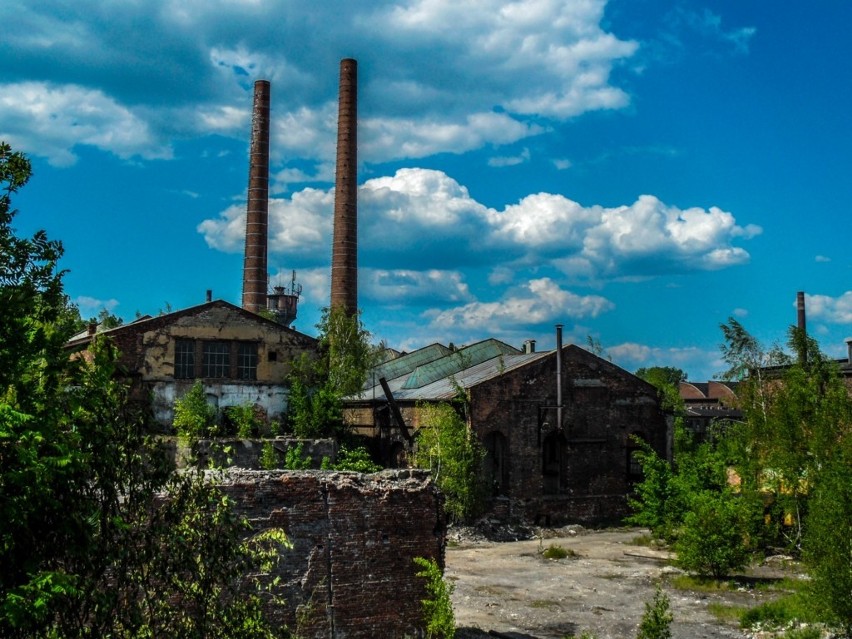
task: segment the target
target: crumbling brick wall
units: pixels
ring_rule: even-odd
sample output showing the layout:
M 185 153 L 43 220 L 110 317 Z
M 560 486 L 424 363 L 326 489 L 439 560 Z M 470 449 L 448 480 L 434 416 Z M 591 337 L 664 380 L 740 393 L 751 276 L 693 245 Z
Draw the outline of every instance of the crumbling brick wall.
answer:
M 412 559 L 417 556 L 435 559 L 443 567 L 446 524 L 443 513 L 442 498 L 427 472 L 416 470 L 385 471 L 368 475 L 346 472 L 298 471 L 252 471 L 231 469 L 218 478 L 222 490 L 236 502 L 239 513 L 247 517 L 256 531 L 274 527 L 283 529 L 295 545 L 284 557 L 277 573 L 287 605 L 270 611 L 275 620 L 297 631 L 300 637 L 359 638 L 420 636 L 422 625 L 421 601 L 425 595 L 424 580 L 415 576 L 417 568 Z

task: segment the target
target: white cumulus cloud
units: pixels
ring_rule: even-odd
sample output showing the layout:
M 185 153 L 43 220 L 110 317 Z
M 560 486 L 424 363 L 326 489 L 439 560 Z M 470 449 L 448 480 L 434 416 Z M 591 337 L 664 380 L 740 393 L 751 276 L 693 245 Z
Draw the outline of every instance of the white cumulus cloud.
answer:
M 120 157 L 169 158 L 172 150 L 157 141 L 144 118 L 102 92 L 75 85 L 60 85 L 43 82 L 0 83 L 0 136 L 15 146 L 47 158 L 53 165 L 64 166 L 73 164 L 78 160 L 73 148 L 79 145 L 86 145 L 113 152 Z M 38 146 L 34 148 L 31 140 L 38 140 Z
M 603 297 L 594 295 L 582 296 L 561 288 L 548 277 L 529 281 L 526 285 L 516 288 L 496 302 L 472 302 L 461 306 L 440 311 L 430 311 L 426 314 L 434 328 L 477 329 L 482 334 L 494 333 L 515 326 L 548 323 L 564 317 L 580 318 L 587 317 L 595 317 L 614 308 L 614 304 Z
M 806 295 L 806 301 L 807 311 L 809 318 L 818 319 L 826 322 L 838 324 L 852 324 L 852 291 L 847 291 L 838 297 L 833 297 L 825 295 Z

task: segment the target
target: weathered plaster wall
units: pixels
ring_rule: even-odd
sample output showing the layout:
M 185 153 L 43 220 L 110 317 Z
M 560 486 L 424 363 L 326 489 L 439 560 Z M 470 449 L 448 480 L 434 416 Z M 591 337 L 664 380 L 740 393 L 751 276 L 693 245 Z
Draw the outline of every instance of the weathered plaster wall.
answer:
M 147 327 L 139 339 L 139 347 L 144 353 L 144 357 L 135 368 L 140 372 L 144 381 L 156 381 L 173 378 L 174 369 L 175 340 L 179 338 L 210 340 L 233 340 L 254 341 L 258 343 L 257 383 L 280 384 L 292 370 L 292 361 L 303 353 L 313 350 L 314 340 L 297 332 L 226 306 L 212 306 L 196 314 L 185 315 L 163 325 Z M 272 362 L 270 353 L 274 353 Z
M 236 406 L 248 403 L 261 407 L 270 420 L 281 420 L 288 407 L 289 389 L 282 384 L 274 385 L 270 384 L 238 382 L 228 383 L 209 380 L 201 380 L 209 404 L 221 410 L 230 406 Z M 159 380 L 145 383 L 150 393 L 150 406 L 153 418 L 158 423 L 169 426 L 174 420 L 174 401 L 185 394 L 194 384 L 196 380 Z
M 285 382 L 292 369 L 292 362 L 303 354 L 315 352 L 316 342 L 313 338 L 223 302 L 221 301 L 126 325 L 108 333 L 121 353 L 120 363 L 132 385 L 132 397 L 151 411 L 154 422 L 167 429 L 172 423 L 174 401 L 193 385 L 194 379 L 175 380 L 175 344 L 178 339 L 236 341 L 257 343 L 257 361 L 256 380 L 202 379 L 209 403 L 220 408 L 247 403 L 262 407 L 270 420 L 281 420 L 287 409 L 288 389 Z
M 281 577 L 281 591 L 288 605 L 271 610 L 274 619 L 299 632 L 299 637 L 363 639 L 421 636 L 421 600 L 425 595 L 424 580 L 415 576 L 417 568 L 412 559 L 417 556 L 436 559 L 443 567 L 446 524 L 442 512 L 442 500 L 428 473 L 414 470 L 388 471 L 369 475 L 310 471 L 289 472 L 233 470 L 217 477 L 223 491 L 235 500 L 238 511 L 250 520 L 256 531 L 273 527 L 283 528 L 295 546 L 286 553 L 276 574 Z

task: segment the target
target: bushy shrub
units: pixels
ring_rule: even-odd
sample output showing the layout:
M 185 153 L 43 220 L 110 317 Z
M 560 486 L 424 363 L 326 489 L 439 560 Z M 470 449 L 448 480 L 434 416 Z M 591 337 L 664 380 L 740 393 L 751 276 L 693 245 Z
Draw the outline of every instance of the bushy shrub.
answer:
M 301 441 L 297 445 L 289 447 L 285 455 L 284 467 L 289 470 L 302 470 L 311 469 L 312 461 L 310 456 L 304 453 L 304 447 Z
M 670 603 L 669 599 L 659 585 L 656 589 L 653 601 L 649 603 L 645 602 L 645 610 L 641 620 L 637 636 L 637 639 L 671 639 L 671 631 L 670 626 L 673 620 L 673 616 L 670 611 Z
M 214 437 L 219 433 L 215 422 L 216 416 L 216 409 L 208 404 L 205 392 L 201 381 L 196 381 L 190 389 L 180 398 L 175 401 L 174 410 L 174 426 L 179 436 L 192 441 L 203 438 Z
M 364 473 L 373 473 L 382 470 L 382 466 L 374 462 L 366 448 L 362 446 L 352 448 L 348 448 L 344 446 L 340 450 L 336 464 L 331 465 L 331 469 L 341 471 L 352 471 Z
M 250 402 L 245 403 L 228 407 L 225 412 L 228 421 L 232 431 L 238 438 L 249 438 L 262 436 L 265 424 L 263 419 L 259 416 L 257 406 Z
M 728 492 L 717 493 L 705 491 L 692 497 L 690 510 L 684 519 L 684 523 L 674 547 L 677 554 L 677 562 L 680 567 L 703 576 L 722 577 L 747 565 L 751 554 L 746 535 L 748 515 L 738 497 Z

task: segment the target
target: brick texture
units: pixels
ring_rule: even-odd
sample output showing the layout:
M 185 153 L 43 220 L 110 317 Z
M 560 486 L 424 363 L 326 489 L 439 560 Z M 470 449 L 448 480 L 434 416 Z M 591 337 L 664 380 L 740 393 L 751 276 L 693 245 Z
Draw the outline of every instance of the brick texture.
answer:
M 414 576 L 418 569 L 412 560 L 416 555 L 434 559 L 444 567 L 445 525 L 441 496 L 425 471 L 411 470 L 387 471 L 373 474 L 309 471 L 264 471 L 230 470 L 219 480 L 222 490 L 236 501 L 238 511 L 249 519 L 256 531 L 272 527 L 282 527 L 295 546 L 284 557 L 278 571 L 287 605 L 270 611 L 274 619 L 298 632 L 300 637 L 323 638 L 361 638 L 421 636 L 422 632 L 421 600 L 425 596 L 424 579 Z

